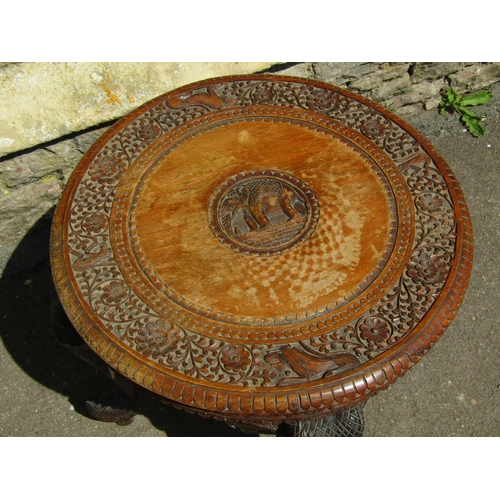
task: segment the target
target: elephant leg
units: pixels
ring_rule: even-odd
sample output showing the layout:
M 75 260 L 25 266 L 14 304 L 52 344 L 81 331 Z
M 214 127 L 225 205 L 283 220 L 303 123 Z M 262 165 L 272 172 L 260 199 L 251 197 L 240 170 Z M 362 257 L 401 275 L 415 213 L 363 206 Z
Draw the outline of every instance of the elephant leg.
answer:
M 252 206 L 251 209 L 252 214 L 255 220 L 256 220 L 260 227 L 262 227 L 266 226 L 269 222 L 268 218 L 264 212 L 263 202 L 261 201 Z
M 295 210 L 287 199 L 281 199 L 280 202 L 280 206 L 283 211 L 287 216 L 290 220 L 291 219 L 298 216 L 298 214 L 296 210 Z
M 245 221 L 251 230 L 257 230 L 259 227 L 257 223 L 253 217 L 251 215 L 245 214 L 244 219 L 245 217 Z
M 294 195 L 293 197 L 284 197 L 280 199 L 280 205 L 282 209 L 289 218 L 293 218 L 299 216 L 304 216 L 308 213 L 303 203 Z

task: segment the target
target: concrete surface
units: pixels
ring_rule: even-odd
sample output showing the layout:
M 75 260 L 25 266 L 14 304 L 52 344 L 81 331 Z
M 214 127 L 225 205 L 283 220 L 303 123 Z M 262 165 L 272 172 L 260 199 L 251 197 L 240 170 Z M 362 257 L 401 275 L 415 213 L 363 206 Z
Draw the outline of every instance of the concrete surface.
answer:
M 0 156 L 19 151 L 122 117 L 140 105 L 168 91 L 198 80 L 226 75 L 251 73 L 269 68 L 273 64 L 269 62 L 225 62 L 205 63 L 141 62 L 137 63 L 119 62 L 91 62 L 62 63 L 36 62 L 29 63 L 4 64 L 0 70 Z
M 386 436 L 500 436 L 500 340 L 499 329 L 500 307 L 499 252 L 500 224 L 500 85 L 493 85 L 494 100 L 475 110 L 486 117 L 486 135 L 477 139 L 464 131 L 457 115 L 439 115 L 436 110 L 422 112 L 407 119 L 423 132 L 444 156 L 462 186 L 471 214 L 475 237 L 475 257 L 472 276 L 467 294 L 456 318 L 443 337 L 415 367 L 388 389 L 370 399 L 365 407 L 365 437 Z M 220 423 L 184 413 L 153 400 L 148 402 L 143 415 L 137 416 L 131 425 L 122 427 L 112 423 L 97 422 L 89 418 L 85 406 L 86 399 L 96 400 L 110 385 L 106 379 L 58 345 L 51 336 L 49 325 L 50 296 L 49 292 L 50 276 L 48 249 L 51 212 L 48 212 L 23 240 L 9 262 L 0 282 L 0 329 L 2 340 L 0 347 L 0 436 L 247 436 Z

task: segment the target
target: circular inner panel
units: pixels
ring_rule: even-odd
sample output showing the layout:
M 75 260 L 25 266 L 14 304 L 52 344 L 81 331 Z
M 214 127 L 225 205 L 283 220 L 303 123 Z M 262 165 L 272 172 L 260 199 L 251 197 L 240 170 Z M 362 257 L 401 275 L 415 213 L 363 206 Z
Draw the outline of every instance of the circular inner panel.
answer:
M 302 181 L 288 173 L 276 171 L 248 171 L 240 173 L 218 187 L 210 199 L 208 214 L 209 223 L 213 233 L 220 241 L 235 251 L 252 254 L 269 255 L 280 253 L 306 240 L 313 232 L 318 220 L 319 211 L 316 196 Z
M 239 322 L 247 318 L 270 318 L 295 316 L 302 311 L 316 311 L 330 304 L 344 301 L 362 284 L 374 279 L 374 270 L 381 269 L 394 222 L 388 185 L 376 164 L 360 149 L 344 138 L 315 127 L 305 127 L 295 122 L 285 122 L 281 121 L 241 121 L 218 126 L 182 140 L 155 161 L 144 173 L 135 198 L 132 222 L 135 229 L 132 246 L 151 282 L 166 297 L 194 311 L 218 312 Z M 237 251 L 217 239 L 207 219 L 207 208 L 218 192 L 212 213 L 217 214 L 220 235 L 236 248 L 252 248 L 250 219 L 228 222 L 224 225 L 223 216 L 230 212 L 229 199 L 245 195 L 244 190 L 257 190 L 261 182 L 267 190 L 288 190 L 287 196 L 297 196 L 292 207 L 300 224 L 294 225 L 280 204 L 266 204 L 265 213 L 275 215 L 271 228 L 290 225 L 297 234 L 281 240 L 283 246 L 292 245 L 287 251 L 280 251 L 274 237 L 259 243 L 266 251 L 278 248 L 276 253 L 268 255 Z M 250 171 L 260 164 L 260 170 L 273 172 L 243 181 L 241 173 Z M 278 172 L 284 175 L 277 184 Z

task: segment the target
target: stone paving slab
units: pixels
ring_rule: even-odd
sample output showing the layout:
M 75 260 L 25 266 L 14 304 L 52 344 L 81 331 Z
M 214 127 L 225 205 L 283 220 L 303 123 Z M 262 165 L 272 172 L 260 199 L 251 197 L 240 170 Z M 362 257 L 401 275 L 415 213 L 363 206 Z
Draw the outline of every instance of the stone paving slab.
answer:
M 151 99 L 170 90 L 195 81 L 218 76 L 258 72 L 268 68 L 273 64 L 268 62 L 176 63 L 81 62 L 69 63 L 27 63 L 6 65 L 0 68 L 0 156 L 18 151 L 119 118 Z

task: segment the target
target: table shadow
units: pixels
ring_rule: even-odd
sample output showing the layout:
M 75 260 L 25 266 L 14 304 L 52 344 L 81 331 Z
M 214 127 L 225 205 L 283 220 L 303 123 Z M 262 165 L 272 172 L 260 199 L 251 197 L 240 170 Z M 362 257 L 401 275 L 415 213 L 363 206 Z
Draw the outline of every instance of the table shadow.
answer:
M 0 332 L 5 348 L 20 368 L 32 378 L 49 389 L 64 395 L 79 414 L 91 418 L 86 406 L 86 401 L 101 402 L 103 396 L 116 388 L 113 382 L 100 372 L 77 357 L 60 344 L 53 335 L 51 327 L 51 294 L 52 282 L 49 257 L 50 226 L 54 210 L 50 210 L 33 226 L 20 243 L 11 257 L 0 279 Z M 149 419 L 152 425 L 169 436 L 202 437 L 235 437 L 254 436 L 257 434 L 248 434 L 213 419 L 208 419 L 179 410 L 152 397 L 148 397 L 148 391 L 144 391 L 146 395 L 141 413 Z M 110 422 L 110 426 L 118 424 Z

